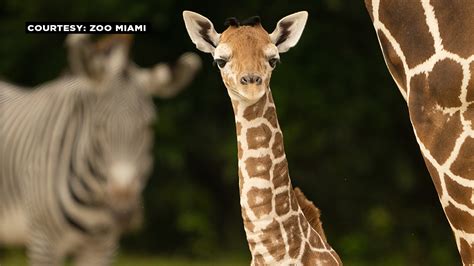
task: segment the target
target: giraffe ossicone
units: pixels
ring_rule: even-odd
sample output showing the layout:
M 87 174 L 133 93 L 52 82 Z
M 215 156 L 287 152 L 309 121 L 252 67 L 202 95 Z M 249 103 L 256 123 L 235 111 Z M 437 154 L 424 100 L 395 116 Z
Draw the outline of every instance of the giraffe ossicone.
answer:
M 278 123 L 276 111 L 269 84 L 272 72 L 280 58 L 280 53 L 284 53 L 297 44 L 303 32 L 308 15 L 306 11 L 294 13 L 281 19 L 273 32 L 269 34 L 261 25 L 259 19 L 255 17 L 242 23 L 233 18 L 228 21 L 226 31 L 217 34 L 211 21 L 202 15 L 189 11 L 184 11 L 183 16 L 189 36 L 198 49 L 212 55 L 219 69 L 233 106 L 237 132 L 240 202 L 244 226 L 252 257 L 252 265 L 276 264 L 331 265 L 341 265 L 342 261 L 326 240 L 319 218 L 319 211 L 304 195 L 300 190 L 292 188 L 283 142 L 283 135 Z

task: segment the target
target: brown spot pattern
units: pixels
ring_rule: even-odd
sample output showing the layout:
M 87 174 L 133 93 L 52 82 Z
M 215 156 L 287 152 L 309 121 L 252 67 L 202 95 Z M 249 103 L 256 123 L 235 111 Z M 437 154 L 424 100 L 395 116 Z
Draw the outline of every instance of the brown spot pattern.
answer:
M 451 167 L 451 171 L 455 174 L 474 181 L 474 138 L 467 138 L 462 145 L 458 155 Z
M 282 135 L 280 132 L 277 132 L 274 137 L 274 142 L 272 146 L 272 150 L 274 157 L 275 158 L 279 158 L 283 156 L 284 154 L 283 136 Z
M 420 1 L 406 0 L 400 0 L 396 1 L 388 0 L 380 0 L 380 6 L 379 15 L 380 20 L 388 29 L 399 44 L 405 55 L 407 64 L 411 68 L 425 61 L 434 54 L 434 42 L 427 25 L 425 21 L 425 16 L 420 16 L 420 14 L 424 14 L 424 11 Z
M 293 258 L 296 258 L 299 254 L 302 242 L 302 232 L 300 231 L 299 224 L 298 215 L 294 215 L 282 222 L 282 224 L 286 233 L 289 247 L 289 256 Z
M 470 121 L 472 126 L 473 124 L 474 126 L 474 106 L 471 104 L 472 105 L 468 106 L 467 110 L 464 111 L 463 114 L 464 119 Z M 474 88 L 473 89 L 474 91 Z
M 305 246 L 305 250 L 302 256 L 302 262 L 301 260 L 302 265 L 337 265 L 332 256 L 327 252 L 315 252 L 311 251 L 310 247 L 307 243 Z M 335 255 L 336 259 L 337 258 L 339 256 Z M 343 263 L 339 263 L 340 266 Z
M 464 265 L 472 265 L 474 262 L 474 256 L 473 251 L 474 253 L 474 247 L 470 245 L 469 244 L 467 241 L 461 238 L 460 241 L 460 253 L 462 258 L 463 264 Z
M 306 220 L 303 214 L 300 213 L 299 216 L 300 221 L 302 221 L 301 224 L 304 235 L 308 234 L 307 233 L 308 227 L 308 223 L 304 221 Z
M 448 195 L 450 195 L 456 202 L 461 203 L 472 209 L 474 208 L 474 204 L 472 204 L 471 199 L 471 198 L 473 194 L 473 189 L 469 187 L 465 187 L 459 184 L 453 180 L 446 176 L 444 178 Z
M 443 44 L 446 50 L 457 54 L 463 57 L 468 57 L 474 53 L 474 27 L 471 25 L 474 25 L 474 2 L 470 0 L 458 0 L 454 1 L 434 0 L 430 1 L 434 8 L 436 17 L 438 21 L 439 29 Z
M 240 136 L 241 134 L 241 132 L 242 126 L 240 122 L 236 122 L 236 128 L 237 136 Z
M 283 186 L 288 185 L 289 178 L 288 173 L 288 165 L 286 159 L 278 163 L 274 166 L 273 177 L 272 181 L 275 189 L 276 189 Z
M 378 33 L 386 64 L 392 76 L 405 92 L 407 91 L 406 84 L 406 76 L 402 61 L 384 34 L 379 30 Z
M 443 114 L 442 108 L 461 107 L 460 99 L 463 76 L 462 66 L 453 60 L 445 59 L 436 63 L 433 69 L 427 74 L 421 74 L 412 78 L 409 99 L 409 106 L 410 118 L 421 143 L 427 148 L 438 163 L 443 164 L 452 152 L 456 141 L 462 132 L 461 115 L 467 120 L 474 124 L 474 106 L 469 106 L 464 113 L 456 112 L 452 115 Z M 411 68 L 425 61 L 434 54 L 434 42 L 428 27 L 422 6 L 421 1 L 403 0 L 380 0 L 380 7 L 379 14 L 381 22 L 385 25 L 400 46 L 406 58 L 407 66 Z M 444 49 L 465 58 L 474 55 L 474 15 L 474 1 L 468 0 L 447 1 L 443 0 L 432 0 L 428 2 L 433 6 L 439 29 Z M 465 187 L 452 180 L 447 176 L 440 176 L 436 168 L 425 157 L 425 162 L 431 175 L 440 198 L 446 192 L 455 201 L 473 209 L 474 205 L 471 201 L 473 191 L 472 187 Z M 474 139 L 468 138 L 462 146 L 458 156 L 451 166 L 451 170 L 455 175 L 474 180 Z M 406 77 L 401 59 L 397 56 L 394 49 L 382 32 L 378 31 L 379 38 L 387 65 L 393 77 L 406 92 Z M 444 210 L 453 228 L 474 234 L 474 217 L 467 212 L 460 210 L 450 203 Z M 474 248 L 468 242 L 460 238 L 459 249 L 464 265 L 471 265 L 474 261 Z M 470 102 L 474 101 L 474 76 L 468 82 L 466 101 Z M 372 20 L 373 9 L 372 0 L 364 0 Z M 446 190 L 442 191 L 441 178 L 446 183 Z M 470 72 L 474 74 L 474 63 L 470 64 Z M 303 259 L 310 264 L 306 258 L 306 252 Z
M 272 210 L 272 202 L 271 204 L 273 194 L 270 188 L 262 189 L 257 188 L 253 188 L 248 191 L 247 195 L 248 199 L 248 204 L 250 208 L 254 213 L 258 219 L 259 219 L 264 216 L 269 214 Z
M 268 180 L 270 180 L 270 169 L 272 165 L 272 163 L 271 159 L 269 155 L 267 155 L 263 157 L 250 157 L 245 161 L 246 169 L 247 173 L 248 173 L 250 178 L 262 178 Z
M 222 33 L 220 42 L 229 44 L 234 52 L 233 57 L 236 64 L 232 66 L 234 72 L 240 73 L 245 71 L 259 73 L 266 71 L 266 67 L 259 63 L 255 63 L 254 58 L 263 56 L 262 47 L 270 42 L 268 33 L 259 25 L 252 27 L 245 26 L 239 27 L 230 27 Z M 292 216 L 281 225 L 274 219 L 260 234 L 261 242 L 276 261 L 281 261 L 288 250 L 283 240 L 283 233 L 288 237 L 290 257 L 297 258 L 304 243 L 299 223 L 303 222 L 302 228 L 306 231 L 310 229 L 303 215 L 299 214 Z M 274 165 L 272 181 L 275 189 L 282 186 L 289 185 L 288 190 L 275 196 L 276 211 L 278 215 L 283 215 L 289 212 L 290 208 L 298 211 L 298 203 L 289 181 L 287 162 L 285 158 L 280 164 Z M 248 217 L 249 211 L 253 212 L 258 220 L 272 212 L 273 191 L 269 188 L 261 189 L 252 187 L 247 194 L 249 209 L 242 208 L 242 217 L 247 231 L 254 231 L 255 227 Z M 239 160 L 239 187 L 242 192 L 243 180 L 242 170 L 247 172 L 249 177 L 270 180 L 270 172 L 272 165 L 271 157 L 268 155 L 260 157 L 253 157 L 246 159 L 243 163 Z M 260 99 L 254 104 L 243 111 L 244 119 L 251 121 L 263 116 L 273 128 L 278 128 L 278 122 L 275 107 L 265 108 L 267 101 L 273 103 L 272 95 L 268 91 L 267 96 Z M 248 129 L 246 137 L 248 149 L 269 148 L 272 135 L 270 127 L 262 123 L 262 125 Z M 282 157 L 284 153 L 283 137 L 281 133 L 277 133 L 271 146 L 272 152 L 276 158 Z M 249 247 L 253 254 L 252 262 L 257 265 L 265 265 L 264 257 L 260 254 L 255 252 L 255 242 L 249 238 Z M 242 125 L 237 121 L 236 130 L 238 136 L 242 135 Z M 243 151 L 242 144 L 238 142 L 239 159 L 242 159 Z M 223 76 L 223 80 L 227 87 L 231 87 L 232 81 Z M 237 102 L 231 102 L 236 115 L 239 107 Z M 266 74 L 265 84 L 269 81 L 270 75 Z M 282 24 L 282 28 L 288 28 L 291 24 Z M 314 264 L 316 260 L 308 260 L 309 264 Z M 313 255 L 307 244 L 309 256 Z M 283 41 L 287 36 L 283 36 L 279 42 Z M 329 253 L 320 255 L 330 257 Z
M 470 79 L 468 83 L 467 90 L 467 95 L 466 100 L 469 102 L 474 101 L 474 62 L 470 64 L 470 71 L 471 75 Z
M 265 110 L 264 118 L 267 119 L 274 129 L 278 127 L 278 123 L 276 113 L 276 109 L 273 107 L 268 107 L 266 111 Z
M 241 192 L 243 187 L 243 177 L 244 179 L 242 172 L 240 168 L 239 168 L 238 172 L 239 176 L 239 192 Z
M 300 220 L 304 222 L 301 222 L 306 225 L 307 223 L 312 228 L 320 235 L 324 242 L 326 242 L 326 239 L 324 231 L 322 227 L 322 223 L 320 219 L 320 213 L 319 209 L 315 206 L 313 202 L 307 199 L 303 192 L 299 188 L 295 188 L 294 191 L 299 205 L 302 212 L 304 216 L 300 216 Z
M 461 93 L 461 88 L 462 84 L 463 74 L 462 66 L 454 61 L 449 59 L 445 59 L 436 63 L 428 77 L 428 84 L 430 92 L 430 98 L 435 100 L 440 106 L 445 107 L 456 107 L 461 105 L 461 100 L 460 102 L 459 96 Z
M 244 224 L 244 226 L 247 230 L 252 231 L 254 231 L 255 227 L 255 226 L 251 221 L 247 214 L 247 212 L 243 207 L 241 211 Z M 250 241 L 249 244 L 252 244 Z
M 453 227 L 459 230 L 462 230 L 466 232 L 471 234 L 474 233 L 474 223 L 472 223 L 474 217 L 472 216 L 468 213 L 457 208 L 450 204 L 445 208 L 445 212 L 447 216 Z
M 311 246 L 315 248 L 319 248 L 324 247 L 324 243 L 322 242 L 320 237 L 316 234 L 313 232 L 311 232 L 308 240 Z
M 249 128 L 247 131 L 246 137 L 247 137 L 248 148 L 251 149 L 265 148 L 269 147 L 269 143 L 271 138 L 272 133 L 269 127 L 264 124 L 259 125 L 261 126 Z
M 253 252 L 255 250 L 256 242 L 252 239 L 248 239 L 247 242 L 248 242 L 250 251 Z
M 290 201 L 288 195 L 288 191 L 286 191 L 281 193 L 280 193 L 275 196 L 275 206 L 277 215 L 281 216 L 289 212 L 290 210 Z
M 241 159 L 243 155 L 243 151 L 242 146 L 240 141 L 237 142 L 238 150 L 238 157 L 239 161 Z
M 286 252 L 282 234 L 279 223 L 274 219 L 271 224 L 262 230 L 262 242 L 272 256 L 278 261 L 284 258 Z
M 328 264 L 330 263 L 334 265 L 343 265 L 343 264 L 338 254 L 333 250 L 331 250 L 330 253 L 332 256 L 326 253 L 322 255 L 323 258 L 327 258 Z M 336 258 L 337 262 L 338 263 L 332 262 L 335 260 L 332 258 Z
M 251 121 L 257 118 L 262 116 L 263 114 L 266 101 L 265 97 L 261 97 L 261 99 L 256 102 L 256 103 L 252 105 L 247 107 L 244 112 L 243 117 L 249 121 Z
M 258 253 L 253 257 L 253 264 L 251 265 L 266 265 L 266 264 L 262 255 Z
M 297 198 L 294 192 L 292 187 L 291 186 L 290 184 L 290 195 L 291 207 L 293 211 L 297 211 L 299 206 L 298 203 Z
M 432 165 L 430 161 L 424 157 L 423 156 L 426 165 L 431 176 L 437 192 L 440 198 L 441 196 L 442 198 L 443 192 L 441 185 L 440 178 L 440 177 L 436 168 Z
M 302 265 L 344 265 L 339 257 L 333 250 L 329 252 L 313 252 L 309 249 L 309 245 L 307 243 L 305 247 L 305 252 L 303 253 L 302 260 Z
M 265 262 L 263 257 L 261 253 L 255 252 L 255 248 L 256 244 L 254 240 L 248 238 L 249 248 L 252 254 L 254 254 L 252 260 L 253 264 L 251 265 L 265 265 Z
M 372 21 L 373 21 L 374 17 L 373 19 L 373 13 L 372 0 L 365 0 L 364 3 L 365 1 L 366 8 Z
M 421 74 L 412 78 L 411 83 L 411 89 L 409 103 L 409 111 L 411 120 L 418 136 L 427 149 L 429 149 L 434 158 L 441 164 L 445 162 L 454 147 L 456 139 L 462 131 L 462 126 L 458 112 L 450 116 L 437 109 L 438 99 L 433 98 L 433 93 L 428 84 L 427 77 Z

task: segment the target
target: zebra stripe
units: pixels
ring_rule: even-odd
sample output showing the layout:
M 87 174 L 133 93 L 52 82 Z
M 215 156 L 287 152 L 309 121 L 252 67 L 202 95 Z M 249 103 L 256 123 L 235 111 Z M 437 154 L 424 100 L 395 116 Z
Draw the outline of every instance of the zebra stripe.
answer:
M 22 244 L 27 246 L 29 259 L 33 265 L 60 265 L 66 255 L 75 255 L 78 264 L 91 265 L 108 265 L 114 255 L 120 236 L 141 213 L 141 193 L 151 166 L 151 151 L 153 136 L 150 126 L 156 117 L 152 98 L 152 94 L 169 96 L 188 83 L 181 80 L 160 81 L 156 71 L 139 68 L 132 63 L 125 64 L 120 72 L 108 63 L 117 61 L 106 56 L 125 57 L 123 46 L 110 41 L 112 52 L 102 48 L 106 53 L 97 55 L 93 49 L 86 52 L 89 57 L 75 61 L 84 63 L 79 72 L 64 76 L 31 90 L 14 86 L 5 82 L 0 83 L 0 244 Z M 193 55 L 188 55 L 179 60 L 173 76 L 191 80 L 200 64 Z M 68 49 L 92 49 L 94 44 L 83 42 Z M 88 69 L 87 61 L 94 61 L 102 76 Z M 74 54 L 78 56 L 85 53 L 76 50 Z M 113 75 L 106 72 L 113 68 Z M 159 72 L 163 70 L 164 65 L 160 65 Z

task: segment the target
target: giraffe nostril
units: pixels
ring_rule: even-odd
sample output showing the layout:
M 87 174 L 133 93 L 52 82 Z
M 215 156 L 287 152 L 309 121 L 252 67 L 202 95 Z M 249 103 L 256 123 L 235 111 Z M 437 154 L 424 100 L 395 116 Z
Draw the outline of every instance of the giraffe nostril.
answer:
M 261 85 L 262 83 L 262 78 L 259 76 L 252 74 L 251 74 L 243 76 L 240 80 L 240 82 L 242 85 L 246 85 L 256 83 L 257 85 Z

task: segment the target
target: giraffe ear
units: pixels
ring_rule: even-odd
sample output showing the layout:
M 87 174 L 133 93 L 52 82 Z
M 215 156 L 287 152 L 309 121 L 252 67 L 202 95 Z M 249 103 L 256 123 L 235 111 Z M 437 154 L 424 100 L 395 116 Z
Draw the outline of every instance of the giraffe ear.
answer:
M 200 50 L 207 53 L 213 53 L 218 43 L 221 35 L 216 32 L 213 25 L 210 20 L 203 16 L 197 13 L 189 11 L 184 11 L 183 16 L 185 24 L 186 29 L 192 41 L 196 46 Z
M 283 18 L 278 22 L 276 27 L 274 31 L 270 35 L 272 42 L 277 46 L 279 53 L 283 53 L 288 51 L 292 47 L 296 45 L 300 38 L 305 26 L 307 20 L 308 14 L 306 11 L 299 11 L 301 12 L 294 13 Z

